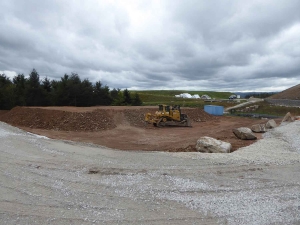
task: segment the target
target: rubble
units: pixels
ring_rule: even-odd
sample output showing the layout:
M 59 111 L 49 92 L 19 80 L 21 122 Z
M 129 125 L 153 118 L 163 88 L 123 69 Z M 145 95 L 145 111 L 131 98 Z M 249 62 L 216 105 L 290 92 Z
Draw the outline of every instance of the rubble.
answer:
M 198 152 L 211 153 L 230 153 L 232 147 L 230 143 L 215 139 L 210 137 L 205 136 L 203 137 L 202 137 L 197 140 L 196 149 Z
M 254 140 L 258 138 L 253 134 L 253 133 L 251 129 L 246 127 L 239 127 L 241 128 L 233 129 L 233 131 L 234 135 L 238 138 L 244 140 Z

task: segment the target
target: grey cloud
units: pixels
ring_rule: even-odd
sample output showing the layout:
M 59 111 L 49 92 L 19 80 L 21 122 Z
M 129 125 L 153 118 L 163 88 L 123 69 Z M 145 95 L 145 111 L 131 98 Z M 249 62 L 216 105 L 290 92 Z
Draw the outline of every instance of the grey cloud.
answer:
M 296 0 L 278 1 L 215 1 L 187 1 L 183 2 L 165 1 L 160 2 L 142 1 L 134 1 L 126 4 L 122 1 L 114 4 L 106 1 L 73 1 L 68 3 L 56 0 L 37 1 L 1 0 L 0 5 L 4 12 L 0 16 L 0 71 L 13 71 L 26 74 L 34 67 L 41 75 L 57 79 L 67 73 L 76 72 L 83 78 L 88 78 L 92 81 L 100 80 L 112 88 L 165 89 L 178 89 L 182 88 L 204 90 L 267 90 L 269 85 L 278 85 L 278 89 L 285 87 L 300 78 L 300 31 L 300 16 L 299 12 L 300 2 Z M 281 80 L 277 84 L 274 80 Z

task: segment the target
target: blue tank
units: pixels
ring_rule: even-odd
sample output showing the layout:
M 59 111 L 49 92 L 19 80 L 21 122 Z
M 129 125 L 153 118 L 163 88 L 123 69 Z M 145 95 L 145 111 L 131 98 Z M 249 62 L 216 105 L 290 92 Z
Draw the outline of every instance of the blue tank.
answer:
M 205 105 L 204 107 L 204 111 L 212 115 L 214 115 L 218 116 L 223 115 L 224 109 L 224 107 L 223 106 L 209 105 Z

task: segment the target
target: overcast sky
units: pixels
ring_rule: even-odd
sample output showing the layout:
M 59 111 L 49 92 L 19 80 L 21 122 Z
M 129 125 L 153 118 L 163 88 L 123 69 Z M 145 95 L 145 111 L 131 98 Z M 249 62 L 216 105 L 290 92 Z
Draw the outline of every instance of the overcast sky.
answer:
M 300 0 L 294 0 L 208 0 L 186 0 L 182 1 L 166 0 L 84 0 L 63 1 L 59 0 L 0 0 L 0 72 L 12 77 L 20 72 L 27 76 L 34 67 L 42 78 L 58 79 L 65 74 L 78 73 L 82 79 L 87 78 L 93 82 L 100 80 L 111 88 L 152 89 L 204 90 L 227 91 L 280 91 L 300 83 Z

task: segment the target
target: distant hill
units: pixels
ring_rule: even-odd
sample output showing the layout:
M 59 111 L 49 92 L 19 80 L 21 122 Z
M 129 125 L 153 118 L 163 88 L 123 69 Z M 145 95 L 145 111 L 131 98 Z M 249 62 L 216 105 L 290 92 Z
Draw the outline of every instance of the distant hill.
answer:
M 252 96 L 254 97 L 261 98 L 266 98 L 266 96 L 268 96 L 278 93 L 276 92 L 235 92 L 236 95 L 240 95 L 241 98 L 248 98 Z
M 300 100 L 300 84 L 299 84 L 295 86 L 294 86 L 283 91 L 269 97 L 269 99 L 287 99 L 296 100 Z

